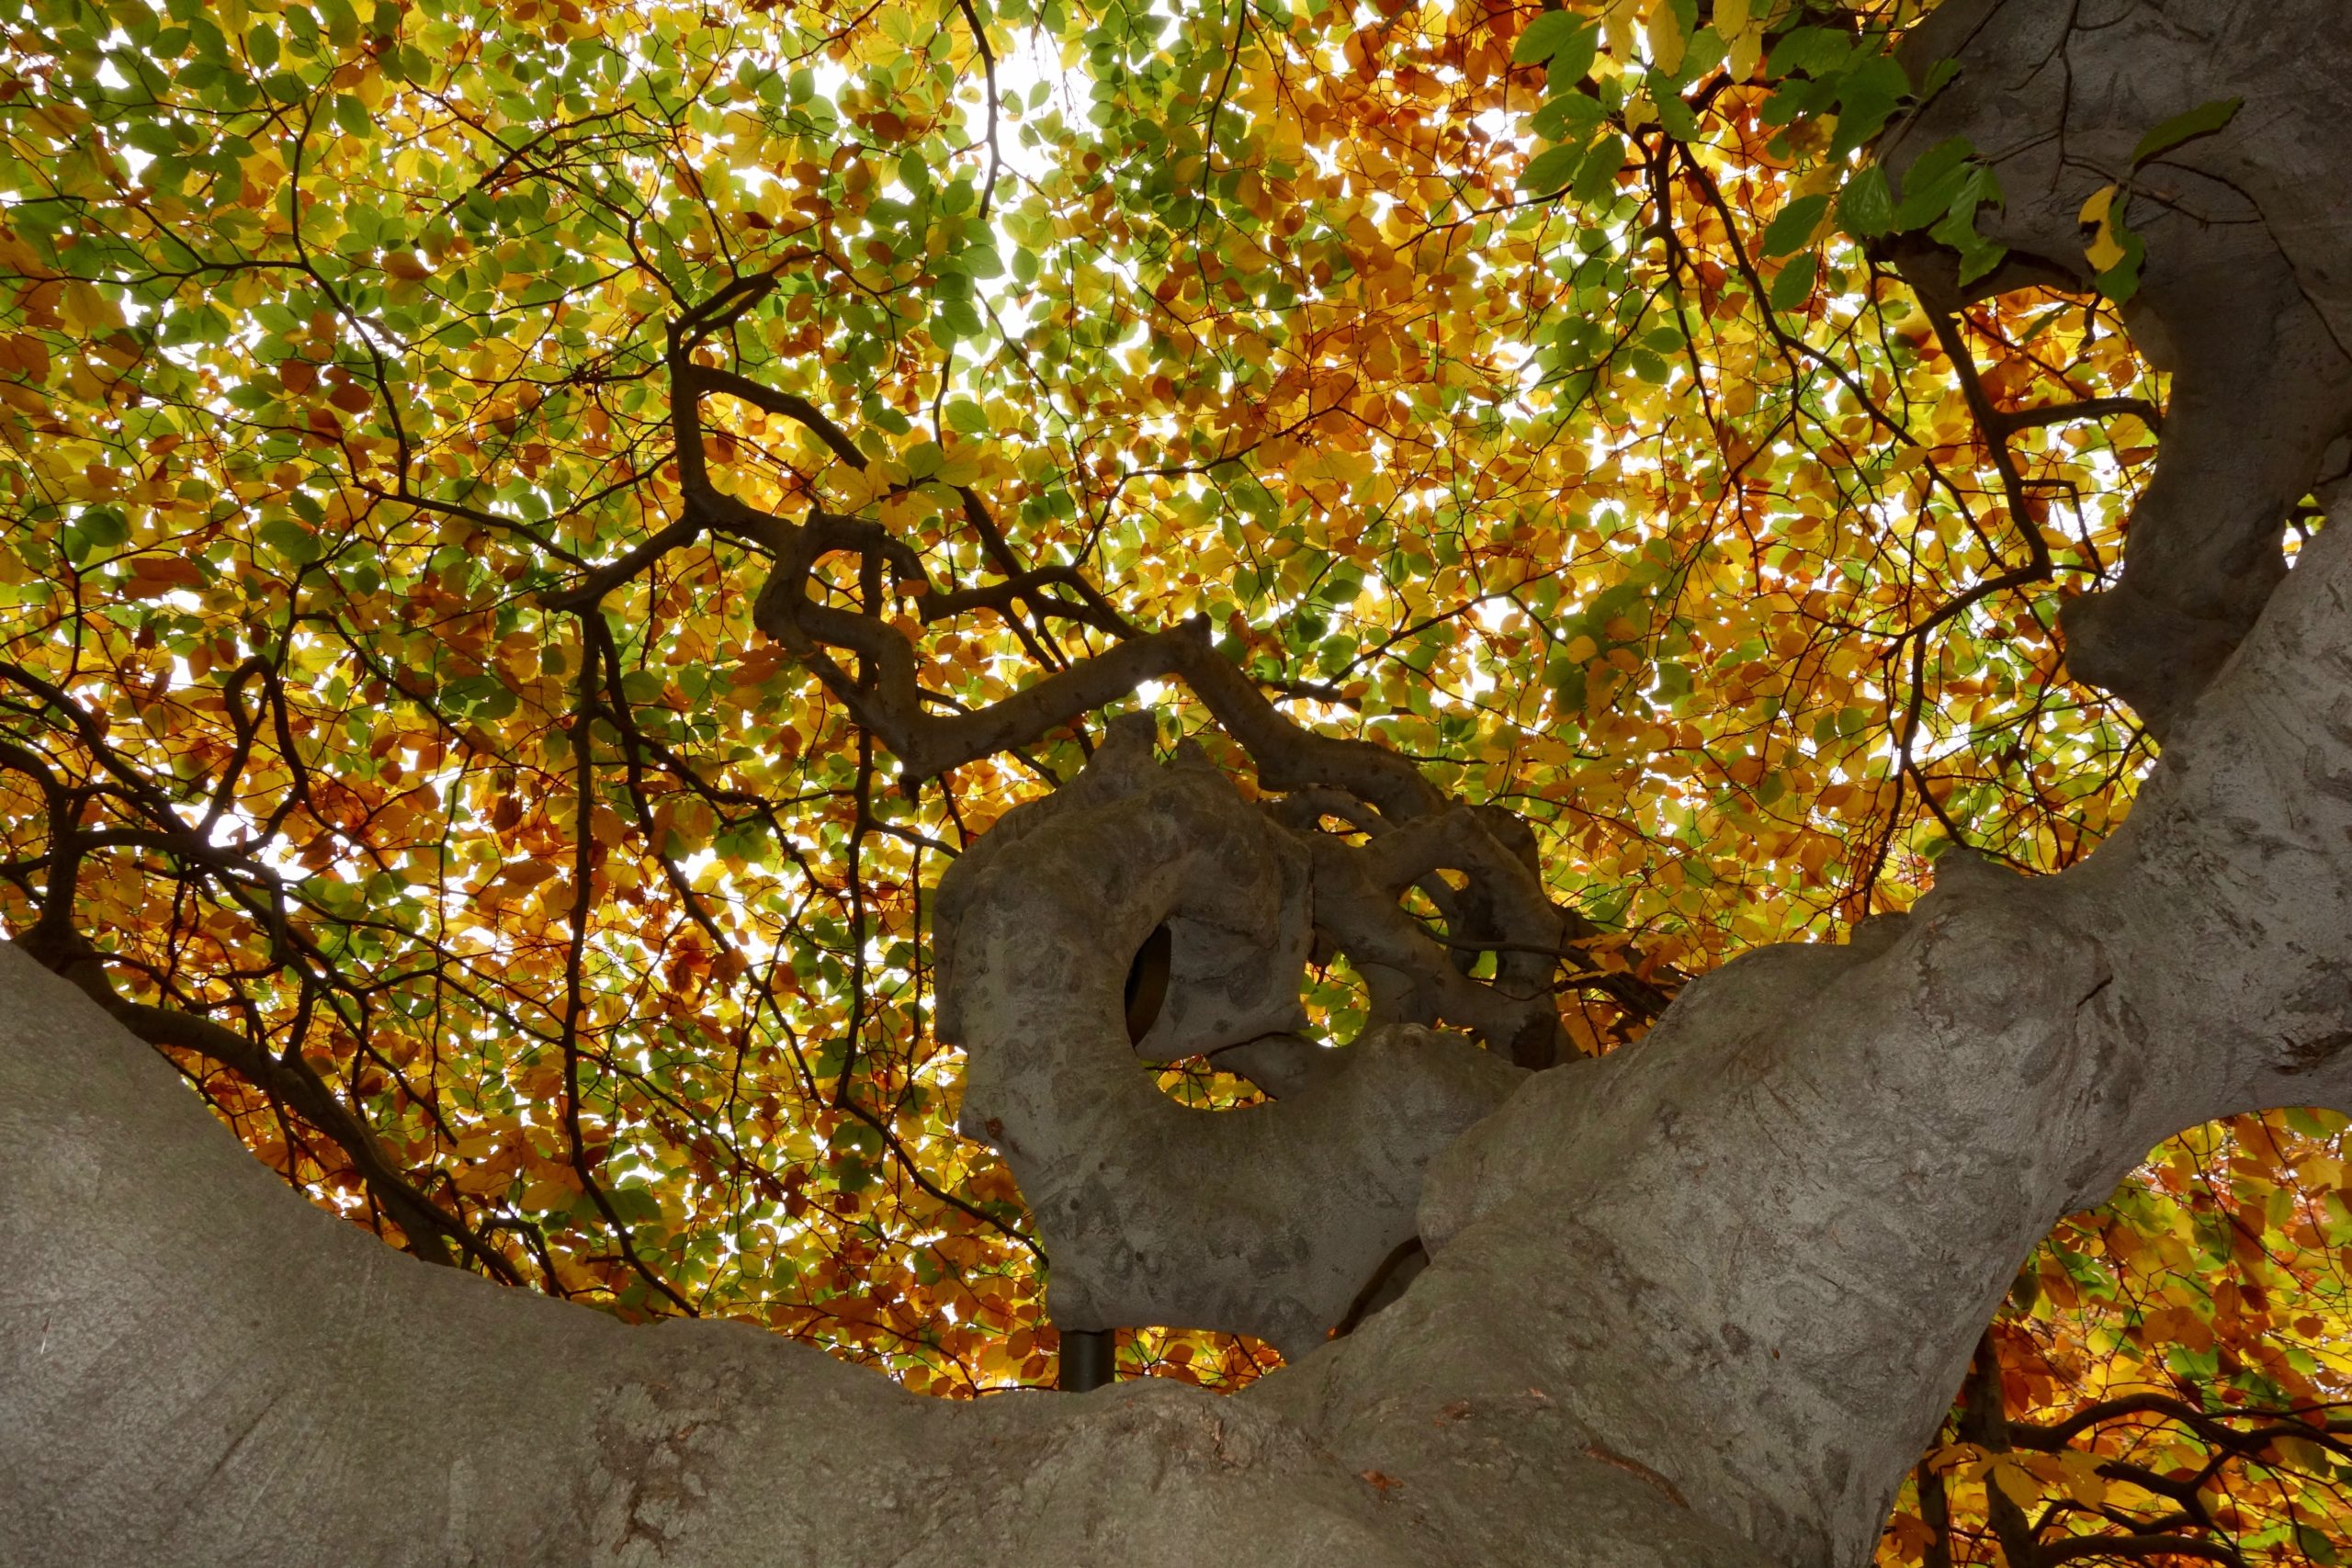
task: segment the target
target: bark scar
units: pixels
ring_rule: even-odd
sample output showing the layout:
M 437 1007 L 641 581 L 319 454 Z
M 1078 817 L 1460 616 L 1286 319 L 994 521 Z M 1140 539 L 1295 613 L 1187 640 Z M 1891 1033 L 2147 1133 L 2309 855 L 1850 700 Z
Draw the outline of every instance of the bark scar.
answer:
M 2328 1064 L 2352 1047 L 2352 1030 L 2345 1030 L 2301 1042 L 2288 1042 L 2278 1070 L 2283 1076 L 2293 1076 L 2312 1072 Z
M 1588 1457 L 1619 1469 L 1645 1482 L 1658 1491 L 1677 1507 L 1688 1510 L 1690 1506 L 1675 1484 L 1661 1473 L 1638 1461 L 1618 1453 L 1595 1441 L 1587 1443 L 1582 1451 Z

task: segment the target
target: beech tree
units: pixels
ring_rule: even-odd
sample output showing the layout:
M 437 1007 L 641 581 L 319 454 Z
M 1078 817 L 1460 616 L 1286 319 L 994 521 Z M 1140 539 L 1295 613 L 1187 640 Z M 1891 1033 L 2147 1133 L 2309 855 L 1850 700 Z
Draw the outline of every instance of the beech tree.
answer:
M 2352 1106 L 2352 548 L 2322 521 L 2349 465 L 2352 25 L 2327 0 L 1625 0 L 1360 7 L 1248 0 L 1172 17 L 1116 5 L 36 0 L 0 52 L 0 427 L 12 522 L 0 554 L 0 1540 L 25 1562 L 809 1562 L 1788 1564 L 2337 1562 L 2352 1506 L 2341 1115 Z

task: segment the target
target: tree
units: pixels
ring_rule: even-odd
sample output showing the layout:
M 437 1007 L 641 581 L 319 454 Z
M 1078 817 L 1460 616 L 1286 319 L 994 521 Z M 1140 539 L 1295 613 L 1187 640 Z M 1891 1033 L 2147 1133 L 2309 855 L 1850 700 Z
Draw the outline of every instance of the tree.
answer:
M 2332 1561 L 2344 1441 L 2337 1122 L 2268 1109 L 2352 1106 L 2352 672 L 2345 545 L 2319 521 L 2350 425 L 2340 246 L 2346 23 L 2326 5 L 1894 6 L 1229 8 L 1177 18 L 1066 7 L 227 6 L 43 5 L 8 41 L 7 544 L 6 972 L 0 1071 L 8 1511 L 33 1559 L 951 1561 L 1328 1561 L 1835 1562 L 1893 1559 Z M 1084 1399 L 914 1400 L 1048 1378 L 1058 1337 L 1042 1307 L 1170 1373 Z M 742 1326 L 757 1322 L 889 1371 L 902 1388 Z

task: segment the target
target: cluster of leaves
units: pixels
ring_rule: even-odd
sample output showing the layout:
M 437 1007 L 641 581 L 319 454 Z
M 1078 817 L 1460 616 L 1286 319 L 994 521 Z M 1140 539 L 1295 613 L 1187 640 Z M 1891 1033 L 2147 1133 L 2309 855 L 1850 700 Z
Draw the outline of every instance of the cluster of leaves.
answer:
M 1884 47 L 1911 16 L 1893 0 L 1580 0 L 1570 6 L 1253 0 L 1160 12 L 1064 0 L 792 0 L 726 9 L 641 0 L 18 0 L 0 72 L 0 477 L 13 522 L 0 547 L 0 919 L 92 943 L 126 995 L 222 1026 L 168 1050 L 257 1155 L 350 1218 L 423 1249 L 422 1214 L 478 1268 L 633 1317 L 688 1311 L 756 1320 L 943 1394 L 1052 1381 L 1054 1341 L 1010 1179 L 951 1127 L 959 1062 L 930 1034 L 924 887 L 974 834 L 1083 761 L 1086 723 L 910 791 L 811 671 L 751 626 L 767 559 L 741 537 L 669 538 L 686 461 L 779 515 L 818 505 L 882 523 L 945 582 L 1032 564 L 1081 572 L 1143 626 L 1205 616 L 1222 649 L 1302 722 L 1370 739 L 1534 826 L 1555 893 L 1617 933 L 1611 961 L 1662 976 L 1905 905 L 1954 840 L 2034 872 L 2070 864 L 2120 821 L 2147 752 L 2125 716 L 2064 675 L 2054 610 L 2111 574 L 2162 400 L 2107 301 L 2024 293 L 1936 317 L 1888 269 L 1883 240 L 1915 229 L 1991 266 L 1972 219 L 1998 192 L 1962 147 L 1935 152 L 1898 199 L 1860 150 L 1918 94 Z M 1023 613 L 929 619 L 823 564 L 815 591 L 898 621 L 942 712 L 997 702 L 1113 636 Z M 705 356 L 775 396 L 707 401 L 695 453 L 675 451 L 664 324 L 746 276 L 772 283 Z M 2154 1370 L 2051 1338 L 2055 1283 L 2007 1330 L 2048 1345 L 2019 1413 L 2095 1397 Z M 1248 1344 L 1155 1331 L 1125 1337 L 1135 1369 L 1231 1386 L 1272 1362 Z M 2263 1286 L 2335 1344 L 2342 1316 L 2307 1262 L 2336 1241 L 2279 1233 L 2296 1283 Z M 2218 1307 L 2203 1322 L 2249 1366 L 2276 1324 Z M 1182 690 L 1137 694 L 1242 768 Z M 2095 1223 L 2159 1211 L 2168 1156 Z M 2324 1404 L 2340 1384 L 2319 1361 L 2278 1399 Z M 1607 1009 L 1569 1010 L 1590 1049 L 1623 1032 Z M 1352 998 L 1338 974 L 1312 999 L 1343 1030 Z M 1170 1090 L 1211 1100 L 1232 1086 L 1176 1073 Z
M 1967 1399 L 1906 1487 L 1881 1552 L 1883 1562 L 2053 1564 L 2079 1561 L 2340 1562 L 2352 1506 L 2352 1412 L 2343 1398 L 2352 1370 L 2343 1328 L 2352 1299 L 2352 1207 L 2347 1207 L 2342 1117 L 2286 1111 L 2202 1127 L 2167 1145 L 2102 1209 L 2066 1217 L 2020 1274 L 1970 1378 L 1988 1393 L 1973 1417 Z

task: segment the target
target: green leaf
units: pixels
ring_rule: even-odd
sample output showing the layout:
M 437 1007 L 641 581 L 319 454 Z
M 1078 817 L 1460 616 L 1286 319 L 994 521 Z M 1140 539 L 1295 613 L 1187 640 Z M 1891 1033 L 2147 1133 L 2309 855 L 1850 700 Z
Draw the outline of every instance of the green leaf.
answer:
M 319 543 L 316 536 L 289 519 L 277 518 L 263 523 L 256 531 L 256 538 L 275 554 L 290 564 L 298 566 L 306 565 L 319 558 Z
M 2122 258 L 2095 276 L 2094 283 L 2101 295 L 2118 303 L 2127 300 L 2136 292 L 2140 283 L 2140 272 L 2145 257 L 2144 243 L 2139 236 L 2126 226 L 2120 209 L 2109 213 L 2107 229 L 2124 252 Z
M 1661 81 L 1657 83 L 1654 99 L 1661 129 L 1672 139 L 1685 143 L 1697 140 L 1700 133 L 1696 117 L 1688 103 L 1668 85 Z
M 982 434 L 989 428 L 985 413 L 978 405 L 967 400 L 959 399 L 948 403 L 944 410 L 944 421 L 950 428 L 966 434 Z
M 1599 100 L 1582 92 L 1565 92 L 1547 100 L 1529 120 L 1529 130 L 1541 140 L 1558 142 L 1574 141 L 1581 145 L 1608 112 Z
M 1588 74 L 1597 55 L 1600 30 L 1594 26 L 1587 26 L 1576 33 L 1567 43 L 1549 56 L 1547 66 L 1547 89 L 1557 96 L 1572 92 Z
M 1966 139 L 1954 137 L 1940 143 L 1918 158 L 1902 174 L 1902 196 L 1894 209 L 1891 227 L 1904 232 L 1926 225 L 1948 211 L 1970 179 L 1973 148 Z
M 1772 220 L 1766 230 L 1762 240 L 1763 254 L 1769 258 L 1792 254 L 1807 244 L 1829 204 L 1830 197 L 1824 193 L 1799 198 L 1788 204 Z
M 1521 171 L 1518 183 L 1522 189 L 1546 192 L 1557 190 L 1568 185 L 1574 178 L 1584 158 L 1585 149 L 1577 144 L 1564 144 L 1548 149 L 1530 161 Z
M 1997 178 L 1989 166 L 1969 165 L 1945 214 L 1928 231 L 1930 237 L 1962 254 L 1960 281 L 1964 284 L 1988 274 L 2007 254 L 2006 248 L 1977 232 L 1974 217 L 1980 205 L 1988 201 L 1998 206 L 2003 199 Z
M 1957 280 L 1963 286 L 1973 282 L 1991 272 L 2007 254 L 2007 247 L 1975 233 L 1973 228 L 1968 231 L 1967 242 L 1956 246 L 1962 252 L 1962 263 Z
M 1831 145 L 1831 157 L 1839 159 L 1876 136 L 1908 91 L 1908 78 L 1894 57 L 1883 55 L 1868 60 L 1849 73 L 1838 88 L 1839 115 L 1837 131 Z
M 967 338 L 980 336 L 987 329 L 979 313 L 968 300 L 951 299 L 938 302 L 938 316 L 957 336 Z
M 1585 158 L 1570 194 L 1579 202 L 1594 201 L 1614 192 L 1614 182 L 1625 161 L 1626 144 L 1622 138 L 1612 135 L 1602 139 Z
M 348 49 L 357 42 L 361 31 L 357 16 L 346 0 L 316 0 L 315 8 L 323 23 L 329 39 L 337 49 Z
M 1582 34 L 1590 30 L 1582 17 L 1572 12 L 1558 9 L 1540 14 L 1521 34 L 1513 51 L 1512 60 L 1515 64 L 1547 63 Z
M 1856 50 L 1850 36 L 1835 29 L 1817 27 L 1798 28 L 1771 46 L 1770 65 L 1775 74 L 1787 75 L 1800 73 L 1818 78 L 1845 69 Z
M 1817 260 L 1812 254 L 1797 256 L 1787 265 L 1770 286 L 1770 301 L 1774 310 L 1783 311 L 1799 309 L 1811 296 L 1817 272 Z
M 77 519 L 79 529 L 90 547 L 104 549 L 116 548 L 127 543 L 130 535 L 128 522 L 119 511 L 110 506 L 94 506 L 84 511 Z
M 1859 239 L 1871 239 L 1886 233 L 1894 227 L 1894 203 L 1883 167 L 1873 163 L 1849 180 L 1838 198 L 1838 217 L 1844 231 Z
M 2148 131 L 2135 146 L 2132 160 L 2134 166 L 2186 141 L 2216 132 L 2231 121 L 2244 103 L 2242 96 L 2210 101 L 2165 120 Z

